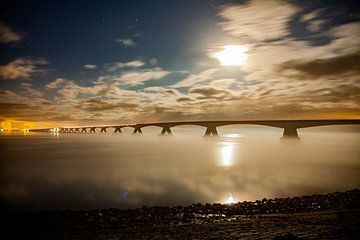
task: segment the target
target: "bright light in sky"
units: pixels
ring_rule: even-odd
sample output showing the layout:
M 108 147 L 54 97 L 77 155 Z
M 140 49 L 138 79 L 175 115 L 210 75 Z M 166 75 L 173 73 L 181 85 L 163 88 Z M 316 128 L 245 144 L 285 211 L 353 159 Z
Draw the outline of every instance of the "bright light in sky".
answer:
M 237 66 L 245 64 L 247 58 L 247 54 L 245 53 L 247 49 L 243 46 L 239 45 L 226 45 L 223 50 L 215 54 L 214 56 L 220 61 L 221 65 L 228 66 Z

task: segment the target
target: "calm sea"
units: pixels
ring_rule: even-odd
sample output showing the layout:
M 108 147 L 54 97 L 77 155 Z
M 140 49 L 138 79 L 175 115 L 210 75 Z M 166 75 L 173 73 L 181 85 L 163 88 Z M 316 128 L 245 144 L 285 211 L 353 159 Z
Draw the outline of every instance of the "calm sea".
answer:
M 145 128 L 140 136 L 132 135 L 129 129 L 121 134 L 111 132 L 90 134 L 4 133 L 0 134 L 0 207 L 1 211 L 21 211 L 36 210 L 112 208 L 131 208 L 156 205 L 169 206 L 197 203 L 231 202 L 318 193 L 325 193 L 360 188 L 360 128 L 328 126 L 299 130 L 301 141 L 281 141 L 282 130 L 263 127 L 227 127 L 219 128 L 220 137 L 210 138 L 203 138 L 204 128 L 177 127 L 173 129 L 174 136 L 159 136 L 161 128 Z

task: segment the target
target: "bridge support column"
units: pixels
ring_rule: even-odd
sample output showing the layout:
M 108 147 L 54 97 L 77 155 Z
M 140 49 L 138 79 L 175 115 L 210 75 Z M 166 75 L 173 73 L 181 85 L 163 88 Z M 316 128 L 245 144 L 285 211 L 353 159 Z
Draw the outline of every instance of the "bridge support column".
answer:
M 85 132 L 86 133 L 87 132 L 86 128 L 82 128 L 82 131 L 80 132 L 84 133 Z
M 142 132 L 141 128 L 134 128 L 133 134 L 142 134 Z
M 80 130 L 81 129 L 77 128 L 76 127 L 75 132 L 80 132 Z
M 121 131 L 122 133 L 121 128 L 115 128 L 114 133 L 118 133 L 117 132 L 121 133 Z
M 101 132 L 100 130 L 101 134 L 103 132 L 107 132 L 106 128 L 101 128 Z
M 93 132 L 95 133 L 96 131 L 95 132 L 95 127 L 91 127 L 90 129 L 90 133 Z
M 69 132 L 74 132 L 74 129 L 72 127 Z
M 297 128 L 295 127 L 286 127 L 284 128 L 283 137 L 281 138 L 286 139 L 300 139 L 298 135 Z
M 205 135 L 203 136 L 218 136 L 218 133 L 216 127 L 211 126 L 210 128 L 210 126 L 208 127 L 207 128 L 205 132 Z
M 65 133 L 68 133 L 68 129 L 63 129 L 64 134 Z
M 170 127 L 163 127 L 163 128 L 160 135 L 164 135 L 169 134 L 167 135 L 172 135 L 172 133 Z

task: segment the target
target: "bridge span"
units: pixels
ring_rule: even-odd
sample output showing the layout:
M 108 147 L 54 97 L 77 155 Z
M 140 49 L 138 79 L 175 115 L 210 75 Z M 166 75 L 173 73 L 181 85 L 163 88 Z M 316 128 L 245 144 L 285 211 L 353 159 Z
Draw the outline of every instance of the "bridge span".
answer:
M 206 128 L 205 132 L 205 136 L 218 136 L 217 127 L 232 125 L 259 125 L 279 128 L 283 128 L 283 138 L 292 138 L 299 139 L 297 129 L 330 125 L 356 125 L 360 124 L 360 119 L 345 119 L 341 120 L 207 120 L 185 121 L 159 122 L 154 122 L 130 124 L 109 125 L 89 126 L 65 127 L 58 128 L 57 132 L 65 133 L 80 132 L 87 132 L 87 130 L 94 133 L 96 129 L 100 129 L 100 132 L 107 132 L 107 129 L 113 128 L 115 133 L 119 132 L 120 134 L 122 128 L 127 127 L 133 128 L 133 134 L 142 134 L 142 128 L 153 126 L 162 128 L 160 135 L 168 135 L 172 134 L 171 128 L 178 126 L 193 125 Z

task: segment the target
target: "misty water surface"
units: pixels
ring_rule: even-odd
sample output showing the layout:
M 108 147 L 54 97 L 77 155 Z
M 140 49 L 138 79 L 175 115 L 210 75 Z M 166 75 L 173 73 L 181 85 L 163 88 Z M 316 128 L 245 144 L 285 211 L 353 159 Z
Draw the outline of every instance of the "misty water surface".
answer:
M 339 191 L 347 190 L 360 187 L 360 131 L 351 127 L 333 127 L 329 126 L 308 129 L 299 131 L 301 141 L 297 143 L 280 141 L 282 133 L 280 129 L 261 127 L 219 127 L 220 138 L 203 139 L 204 128 L 172 128 L 174 136 L 159 137 L 160 128 L 144 128 L 142 136 L 132 136 L 129 129 L 120 134 L 107 133 L 103 134 L 65 134 L 55 135 L 43 133 L 31 133 L 26 135 L 2 134 L 0 138 L 1 155 L 0 182 L 0 196 L 1 210 L 79 209 L 90 208 L 128 208 L 158 205 L 169 206 L 197 203 L 226 202 L 231 196 L 237 201 Z

